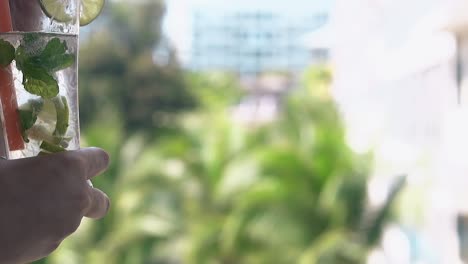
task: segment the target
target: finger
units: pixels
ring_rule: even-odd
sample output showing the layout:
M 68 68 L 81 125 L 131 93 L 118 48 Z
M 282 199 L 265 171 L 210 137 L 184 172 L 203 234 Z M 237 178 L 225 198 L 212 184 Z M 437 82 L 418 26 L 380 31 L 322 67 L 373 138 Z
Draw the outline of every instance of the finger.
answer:
M 98 175 L 107 169 L 109 165 L 109 155 L 103 150 L 99 148 L 92 147 L 90 148 L 84 148 L 76 151 L 70 152 L 73 155 L 79 155 L 79 158 L 83 159 L 86 173 L 86 179 L 90 179 L 97 175 Z
M 90 186 L 89 190 L 90 204 L 89 206 L 84 213 L 84 216 L 89 217 L 87 218 L 98 219 L 103 218 L 107 213 L 110 207 L 110 201 L 107 195 L 103 192 L 98 189 L 92 188 Z

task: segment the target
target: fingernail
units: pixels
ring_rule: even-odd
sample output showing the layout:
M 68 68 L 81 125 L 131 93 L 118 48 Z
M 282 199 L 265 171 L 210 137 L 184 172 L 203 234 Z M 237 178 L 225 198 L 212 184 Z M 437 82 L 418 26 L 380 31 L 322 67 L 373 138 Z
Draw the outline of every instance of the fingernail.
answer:
M 107 205 L 106 209 L 106 213 L 108 213 L 110 209 L 111 203 L 110 204 L 110 199 L 108 199 L 110 198 L 106 199 Z

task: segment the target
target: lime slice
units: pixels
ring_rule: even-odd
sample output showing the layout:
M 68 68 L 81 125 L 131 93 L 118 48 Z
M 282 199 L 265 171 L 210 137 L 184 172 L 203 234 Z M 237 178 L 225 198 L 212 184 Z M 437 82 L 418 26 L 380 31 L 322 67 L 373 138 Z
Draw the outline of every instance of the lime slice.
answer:
M 57 119 L 56 128 L 54 132 L 54 136 L 56 136 L 63 137 L 66 133 L 69 126 L 69 109 L 66 97 L 62 96 L 58 96 L 53 99 L 52 100 L 55 106 L 57 117 Z
M 39 0 L 43 10 L 46 15 L 54 20 L 61 22 L 70 22 L 73 18 L 72 14 L 68 10 L 73 0 Z M 97 18 L 101 12 L 104 6 L 105 0 L 80 0 L 81 7 L 80 10 L 80 26 L 83 26 L 87 25 Z
M 80 26 L 86 26 L 97 18 L 101 12 L 104 6 L 105 0 L 81 0 L 80 24 Z
M 41 149 L 47 153 L 56 153 L 65 151 L 67 150 L 58 145 L 53 144 L 46 141 L 43 141 L 40 146 Z
M 71 0 L 40 0 L 40 3 L 43 10 L 46 15 L 54 20 L 61 22 L 67 22 L 71 21 L 73 17 L 72 18 L 71 14 L 67 13 L 67 6 L 69 6 Z

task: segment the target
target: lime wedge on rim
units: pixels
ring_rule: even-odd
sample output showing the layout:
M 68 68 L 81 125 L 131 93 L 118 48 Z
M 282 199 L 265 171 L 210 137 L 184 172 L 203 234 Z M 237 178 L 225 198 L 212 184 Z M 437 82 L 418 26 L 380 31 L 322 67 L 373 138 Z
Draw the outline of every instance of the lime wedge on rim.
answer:
M 72 14 L 68 10 L 74 0 L 39 0 L 40 3 L 43 10 L 46 15 L 54 20 L 61 22 L 70 22 L 73 18 Z M 80 8 L 80 26 L 84 26 L 87 25 L 97 18 L 101 12 L 104 6 L 105 0 L 80 0 L 81 7 Z
M 98 17 L 102 10 L 104 6 L 105 0 L 81 0 L 80 24 L 80 26 L 84 26 L 87 25 L 93 21 Z

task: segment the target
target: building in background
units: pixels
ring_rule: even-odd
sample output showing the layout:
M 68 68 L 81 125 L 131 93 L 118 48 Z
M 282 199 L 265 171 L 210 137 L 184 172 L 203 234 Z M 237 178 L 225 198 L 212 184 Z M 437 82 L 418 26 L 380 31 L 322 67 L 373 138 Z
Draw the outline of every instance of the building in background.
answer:
M 322 1 L 297 0 L 283 1 L 253 0 L 242 0 L 226 2 L 214 0 L 192 0 L 184 2 L 175 0 L 169 2 L 169 16 L 167 20 L 166 31 L 175 42 L 178 54 L 185 68 L 195 72 L 229 72 L 238 76 L 247 93 L 241 102 L 232 109 L 233 118 L 244 123 L 257 123 L 268 122 L 275 119 L 281 108 L 283 94 L 296 84 L 298 78 L 304 69 L 310 65 L 312 54 L 303 40 L 305 35 L 316 30 L 327 22 L 331 0 Z M 179 25 L 186 25 L 184 31 L 180 31 Z M 176 12 L 183 15 L 177 16 Z
M 323 25 L 327 20 L 327 14 L 325 9 L 310 9 L 299 4 L 295 6 L 294 4 L 288 5 L 283 9 L 271 3 L 263 1 L 252 1 L 248 6 L 240 4 L 217 9 L 215 3 L 211 6 L 194 7 L 192 14 L 192 41 L 189 59 L 187 64 L 188 68 L 194 71 L 226 71 L 236 73 L 243 77 L 253 77 L 265 72 L 289 72 L 298 73 L 308 66 L 310 61 L 310 53 L 301 41 L 304 35 Z
M 310 65 L 315 65 L 328 64 L 330 61 L 330 53 L 332 46 L 333 40 L 333 36 L 334 32 L 329 22 L 312 31 L 307 33 L 303 36 L 301 41 L 303 46 L 308 50 L 308 59 Z

